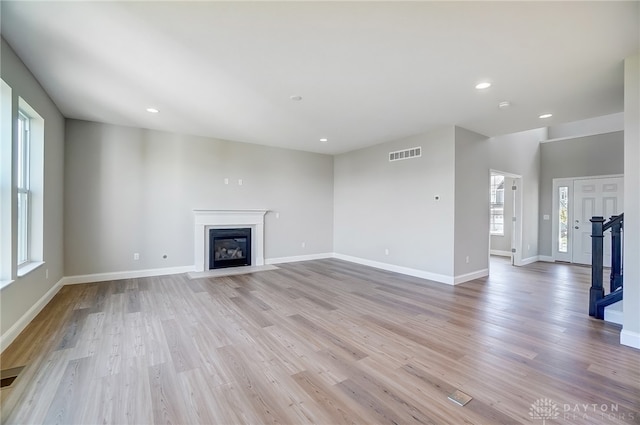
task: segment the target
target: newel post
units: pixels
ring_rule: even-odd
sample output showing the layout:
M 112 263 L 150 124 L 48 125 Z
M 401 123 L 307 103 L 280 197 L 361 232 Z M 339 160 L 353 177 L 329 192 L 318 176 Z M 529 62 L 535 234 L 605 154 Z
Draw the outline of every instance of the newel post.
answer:
M 622 238 L 621 231 L 623 226 L 622 217 L 618 216 L 614 216 L 610 219 L 619 219 L 611 226 L 611 264 L 610 287 L 610 292 L 614 292 L 618 287 L 622 286 Z
M 595 216 L 590 219 L 592 226 L 592 230 L 591 234 L 592 242 L 592 273 L 589 304 L 589 316 L 596 316 L 596 302 L 604 297 L 603 280 L 603 230 L 604 218 L 600 216 Z

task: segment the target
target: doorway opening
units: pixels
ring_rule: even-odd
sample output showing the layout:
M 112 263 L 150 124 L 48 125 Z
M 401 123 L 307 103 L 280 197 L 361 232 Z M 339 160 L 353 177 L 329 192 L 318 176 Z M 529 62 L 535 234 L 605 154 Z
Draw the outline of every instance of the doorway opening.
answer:
M 522 242 L 522 176 L 511 173 L 491 169 L 490 174 L 490 220 L 489 255 L 509 257 L 512 265 L 522 265 L 522 254 L 521 250 Z

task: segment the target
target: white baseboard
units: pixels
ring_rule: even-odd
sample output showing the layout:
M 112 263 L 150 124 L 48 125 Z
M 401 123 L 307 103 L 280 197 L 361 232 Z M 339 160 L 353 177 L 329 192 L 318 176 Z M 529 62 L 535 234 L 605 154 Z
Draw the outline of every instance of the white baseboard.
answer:
M 77 284 L 97 282 L 116 280 L 167 275 L 192 272 L 195 270 L 195 266 L 179 266 L 181 267 L 176 267 L 153 269 L 115 272 L 80 275 L 63 277 L 61 281 L 63 285 Z
M 531 264 L 536 262 L 539 261 L 539 257 L 537 256 L 533 256 L 527 258 L 521 259 L 519 266 L 523 266 Z
M 469 273 L 461 275 L 455 276 L 454 279 L 454 283 L 452 284 L 456 285 L 476 279 L 488 276 L 489 274 L 489 269 L 487 268 L 488 269 L 484 269 Z
M 293 262 L 314 260 L 330 258 L 333 258 L 333 253 L 321 253 L 319 254 L 313 254 L 296 256 L 284 257 L 271 258 L 265 259 L 265 264 L 276 264 Z
M 490 251 L 490 255 L 501 256 L 507 257 L 511 257 L 512 253 L 509 251 L 495 250 L 491 249 Z
M 555 258 L 554 260 L 553 256 L 539 255 L 538 257 L 538 261 L 547 262 L 555 262 Z
M 638 349 L 640 349 L 640 333 L 636 332 L 629 331 L 622 329 L 620 336 L 620 344 L 624 345 Z
M 15 339 L 43 309 L 53 298 L 63 286 L 62 279 L 54 285 L 19 319 L 3 334 L 0 337 L 0 352 L 4 351 Z
M 454 285 L 454 277 L 425 271 L 381 262 L 360 258 L 342 254 L 334 253 L 333 257 L 338 259 L 385 270 L 421 278 L 451 285 Z
M 604 309 L 604 319 L 605 321 L 621 325 L 623 324 L 624 315 L 623 314 L 623 304 L 622 300 L 607 306 Z

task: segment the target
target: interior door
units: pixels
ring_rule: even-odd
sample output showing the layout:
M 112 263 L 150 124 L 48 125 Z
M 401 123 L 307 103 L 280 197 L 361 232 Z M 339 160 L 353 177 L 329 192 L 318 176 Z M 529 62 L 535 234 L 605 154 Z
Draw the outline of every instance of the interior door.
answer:
M 623 212 L 623 177 L 614 177 L 612 178 L 587 179 L 575 180 L 573 186 L 573 233 L 572 244 L 573 262 L 591 265 L 591 224 L 590 219 L 594 216 L 602 216 L 607 220 L 613 215 L 617 215 Z M 610 232 L 605 232 L 603 265 L 610 266 L 610 257 L 611 247 Z

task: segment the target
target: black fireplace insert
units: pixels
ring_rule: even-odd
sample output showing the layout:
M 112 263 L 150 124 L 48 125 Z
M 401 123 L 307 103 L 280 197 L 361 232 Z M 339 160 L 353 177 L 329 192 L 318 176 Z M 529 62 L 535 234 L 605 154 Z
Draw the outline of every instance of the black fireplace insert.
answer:
M 209 229 L 209 269 L 214 269 L 243 266 L 251 265 L 251 228 L 235 228 L 233 229 Z

